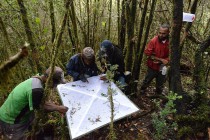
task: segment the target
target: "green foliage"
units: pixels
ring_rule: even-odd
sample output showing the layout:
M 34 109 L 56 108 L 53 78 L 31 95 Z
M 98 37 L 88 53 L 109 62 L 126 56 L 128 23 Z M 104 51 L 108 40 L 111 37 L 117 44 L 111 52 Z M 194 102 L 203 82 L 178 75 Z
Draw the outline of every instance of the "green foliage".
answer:
M 107 78 L 109 81 L 113 81 L 115 69 L 116 71 L 118 67 L 118 65 L 112 65 L 112 66 L 108 64 L 106 65 L 107 69 L 106 74 Z
M 178 139 L 179 138 L 183 136 L 184 134 L 188 134 L 193 133 L 193 129 L 192 128 L 188 126 L 188 127 L 185 126 L 180 129 L 179 130 L 177 134 Z
M 40 46 L 40 50 L 43 51 L 45 50 L 46 46 L 42 45 L 44 46 Z
M 33 4 L 37 3 L 37 0 L 31 0 L 31 1 Z
M 35 20 L 36 23 L 38 24 L 42 23 L 41 22 L 40 18 L 36 17 Z
M 106 26 L 106 22 L 101 22 L 103 28 L 104 27 Z
M 173 116 L 176 112 L 174 101 L 183 97 L 179 96 L 176 95 L 178 94 L 171 92 L 170 92 L 169 95 L 166 96 L 168 100 L 169 101 L 165 104 L 164 108 L 161 108 L 160 101 L 158 102 L 156 102 L 157 108 L 158 106 L 159 112 L 157 113 L 153 113 L 152 116 L 152 123 L 155 131 L 154 135 L 154 139 L 158 140 L 163 139 L 168 135 L 176 133 L 175 132 L 176 127 L 177 129 L 177 123 L 173 121 L 174 122 L 168 120 L 170 120 L 169 118 Z

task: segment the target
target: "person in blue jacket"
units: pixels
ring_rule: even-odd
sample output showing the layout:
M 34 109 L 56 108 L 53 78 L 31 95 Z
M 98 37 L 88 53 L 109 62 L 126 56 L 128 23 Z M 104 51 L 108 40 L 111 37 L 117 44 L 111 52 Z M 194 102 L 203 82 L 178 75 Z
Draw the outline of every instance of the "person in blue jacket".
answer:
M 82 51 L 82 53 L 75 54 L 75 55 L 71 57 L 66 67 L 67 73 L 69 75 L 73 77 L 73 81 L 75 81 L 80 80 L 84 82 L 88 82 L 87 78 L 94 76 L 97 76 L 99 74 L 99 70 L 95 62 L 95 57 L 94 50 L 90 47 L 85 47 Z

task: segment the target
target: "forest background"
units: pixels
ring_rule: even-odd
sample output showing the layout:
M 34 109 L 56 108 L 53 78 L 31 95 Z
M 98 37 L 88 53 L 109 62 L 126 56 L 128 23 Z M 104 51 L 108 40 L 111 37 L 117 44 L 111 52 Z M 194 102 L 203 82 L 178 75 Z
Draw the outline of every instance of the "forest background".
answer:
M 157 30 L 162 23 L 169 23 L 171 27 L 170 38 L 171 58 L 168 84 L 168 90 L 183 96 L 183 100 L 176 100 L 176 108 L 179 114 L 185 114 L 186 110 L 186 104 L 190 104 L 188 100 L 193 101 L 193 109 L 198 109 L 193 113 L 204 116 L 201 121 L 206 122 L 205 129 L 209 126 L 209 119 L 207 119 L 209 114 L 209 81 L 210 61 L 209 57 L 210 35 L 210 2 L 205 0 L 110 0 L 48 0 L 44 1 L 40 0 L 33 0 L 29 1 L 23 0 L 6 0 L 0 2 L 0 29 L 1 33 L 0 42 L 0 65 L 1 75 L 0 98 L 0 105 L 4 101 L 11 90 L 20 82 L 38 73 L 43 73 L 43 71 L 51 65 L 57 65 L 61 67 L 65 70 L 65 66 L 72 55 L 80 52 L 85 47 L 90 46 L 97 52 L 101 43 L 104 39 L 108 39 L 119 46 L 123 50 L 125 58 L 126 70 L 131 72 L 131 76 L 128 82 L 130 86 L 129 93 L 138 93 L 138 88 L 144 76 L 146 70 L 143 52 L 148 41 L 157 34 Z M 17 53 L 25 44 L 28 44 L 28 56 L 15 66 L 5 70 L 5 63 L 9 58 Z M 182 16 L 183 12 L 194 13 L 196 18 L 192 23 L 182 22 Z M 200 122 L 202 118 L 198 116 Z

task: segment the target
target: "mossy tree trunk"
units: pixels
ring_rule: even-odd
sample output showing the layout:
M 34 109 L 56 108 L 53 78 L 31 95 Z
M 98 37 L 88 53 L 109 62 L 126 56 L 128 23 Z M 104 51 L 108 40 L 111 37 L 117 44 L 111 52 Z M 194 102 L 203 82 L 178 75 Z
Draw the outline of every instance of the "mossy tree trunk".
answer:
M 70 2 L 73 0 L 67 0 L 65 6 L 65 11 L 66 9 L 62 22 L 61 27 L 59 31 L 59 33 L 56 39 L 53 44 L 52 56 L 51 61 L 50 67 L 53 68 L 55 65 L 58 49 L 61 43 L 62 39 L 62 35 L 63 35 L 66 24 L 68 17 L 68 10 L 70 6 Z M 45 91 L 49 91 L 48 90 L 50 81 L 52 81 L 52 76 L 54 69 L 51 69 L 51 71 L 48 78 L 46 83 L 45 86 Z M 45 96 L 47 96 L 46 92 L 45 92 Z M 71 4 L 73 4 L 72 2 Z
M 207 68 L 206 73 L 205 82 L 208 83 L 208 79 L 210 71 L 210 61 L 208 59 L 207 64 Z M 208 57 L 209 57 L 209 56 L 208 55 Z
M 98 43 L 99 42 L 95 42 L 97 41 L 96 37 L 98 37 L 96 35 L 97 31 L 98 27 L 97 29 L 98 23 L 98 19 L 99 15 L 98 17 L 99 9 L 98 11 L 100 3 L 99 0 L 94 0 L 94 4 L 93 17 L 93 23 L 92 32 L 91 47 L 93 47 L 95 51 L 95 46 L 98 50 L 98 46 L 96 46 L 94 45 Z
M 181 0 L 173 0 L 173 13 L 171 39 L 170 45 L 171 47 L 171 51 L 170 66 L 169 85 L 170 91 L 171 91 L 178 94 L 179 95 L 183 95 L 183 92 L 181 83 L 180 68 L 180 58 L 181 54 L 180 53 L 180 35 L 182 26 L 183 8 L 183 1 Z M 176 106 L 178 113 L 183 113 L 184 109 L 183 101 L 177 100 L 176 102 Z
M 133 62 L 133 51 L 135 44 L 135 42 L 134 27 L 136 16 L 136 8 L 137 0 L 132 0 L 130 2 L 129 0 L 125 1 L 126 3 L 126 10 L 127 26 L 127 34 L 128 40 L 127 45 L 128 43 L 126 50 L 125 64 L 126 68 L 125 69 L 129 71 L 131 71 Z
M 123 51 L 125 44 L 125 39 L 126 29 L 126 25 L 125 10 L 125 0 L 122 0 L 122 5 L 121 3 L 122 7 L 121 14 L 120 26 L 119 37 L 118 36 L 119 40 L 118 38 L 119 42 L 118 43 L 119 47 L 121 47 Z
M 32 58 L 28 60 L 31 60 L 29 61 L 32 68 L 33 73 L 37 73 L 36 72 L 37 69 L 39 73 L 42 73 L 42 69 L 40 64 L 39 61 L 39 57 L 36 46 L 33 36 L 32 30 L 31 30 L 28 18 L 27 17 L 27 9 L 25 8 L 23 0 L 17 0 L 18 4 L 20 8 L 21 18 L 22 16 L 22 21 L 24 25 L 24 27 L 27 37 L 28 41 L 29 41 L 32 52 Z M 35 60 L 35 64 L 34 62 Z
M 195 89 L 197 92 L 196 96 L 198 97 L 196 98 L 202 102 L 202 99 L 204 99 L 207 97 L 207 86 L 206 86 L 207 84 L 205 78 L 205 71 L 206 73 L 205 68 L 204 62 L 203 60 L 206 54 L 203 53 L 207 50 L 206 49 L 210 46 L 210 36 L 208 36 L 208 37 L 205 41 L 200 44 L 198 49 L 196 51 L 194 59 L 195 57 L 195 66 L 193 78 L 195 82 L 195 86 L 194 84 Z M 201 99 L 199 99 L 200 97 Z
M 90 42 L 90 4 L 89 0 L 87 0 L 86 4 L 87 6 L 87 40 L 85 46 L 89 46 Z
M 68 15 L 67 22 L 67 27 L 68 33 L 72 46 L 72 53 L 75 53 L 75 46 L 76 48 L 75 40 L 73 36 L 72 30 L 71 29 L 69 16 Z
M 11 50 L 12 50 L 12 46 L 11 42 L 9 38 L 9 36 L 4 23 L 1 17 L 0 18 L 0 29 L 2 32 L 3 36 L 5 39 L 7 44 L 5 45 L 8 47 L 3 47 L 3 52 L 0 52 L 3 54 L 5 55 L 1 55 L 3 59 L 3 60 L 7 60 L 12 53 Z M 16 65 L 16 70 L 14 71 L 19 72 L 19 73 L 10 72 L 8 75 L 10 75 L 10 79 L 12 79 L 13 76 L 13 79 L 15 75 L 16 76 L 21 77 L 19 78 L 23 80 L 25 79 L 24 75 L 25 76 L 19 64 Z M 8 82 L 4 82 L 7 83 L 6 86 L 9 86 Z M 5 88 L 7 89 L 9 88 Z M 6 90 L 8 91 L 10 90 Z
M 179 115 L 176 116 L 176 119 L 179 125 L 178 135 L 179 139 L 187 139 L 188 136 L 193 135 L 200 133 L 203 133 L 203 138 L 201 139 L 208 139 L 208 130 L 210 123 L 209 118 L 210 110 L 209 105 L 209 101 L 207 89 L 207 84 L 205 81 L 205 69 L 206 67 L 205 62 L 206 56 L 205 52 L 210 45 L 210 35 L 209 35 L 206 40 L 201 43 L 197 49 L 195 55 L 194 59 L 195 61 L 195 67 L 194 71 L 193 80 L 195 83 L 194 87 L 196 91 L 194 98 L 193 103 L 191 107 L 191 113 L 187 114 Z
M 74 34 L 74 39 L 76 44 L 75 49 L 78 53 L 79 52 L 81 48 L 80 49 L 79 42 L 78 34 L 77 23 L 77 19 L 75 11 L 74 1 L 72 0 L 70 6 L 70 10 L 69 8 L 70 12 L 69 13 L 73 28 Z
M 108 40 L 110 40 L 110 36 L 111 32 L 110 34 L 111 30 L 111 26 L 112 16 L 112 0 L 110 0 L 109 5 L 109 9 L 108 7 L 109 14 L 108 27 Z
M 117 4 L 116 2 L 117 6 L 117 35 L 118 39 L 117 43 L 119 46 L 120 32 L 120 0 L 117 0 Z
M 151 26 L 153 18 L 153 16 L 155 9 L 157 0 L 153 0 L 152 3 L 150 12 L 148 22 L 147 21 L 146 31 L 145 31 L 143 43 L 140 43 L 143 41 L 141 41 L 143 37 L 142 38 L 143 33 L 143 29 L 146 15 L 148 3 L 145 3 L 144 9 L 142 15 L 141 22 L 139 28 L 139 33 L 137 45 L 137 51 L 134 52 L 137 52 L 137 56 L 135 57 L 134 66 L 132 74 L 132 78 L 133 80 L 131 81 L 137 81 L 135 80 L 139 81 L 139 76 L 142 62 L 145 46 L 146 48 L 147 39 L 149 35 L 150 26 Z M 134 84 L 132 84 L 132 92 L 136 93 L 137 91 L 137 82 L 134 82 Z M 149 2 L 149 1 L 150 0 L 146 1 Z
M 55 38 L 56 33 L 55 20 L 54 7 L 53 0 L 49 0 L 49 4 L 50 14 L 50 18 L 52 29 L 52 34 L 51 41 L 53 44 L 53 42 Z
M 134 60 L 134 63 L 132 71 L 132 81 L 129 82 L 134 83 L 130 85 L 132 85 L 132 91 L 133 89 L 132 93 L 133 92 L 137 91 L 134 89 L 137 89 L 137 83 L 135 82 L 134 81 L 139 79 L 140 65 L 139 59 L 141 42 L 143 36 L 143 32 L 145 21 L 147 11 L 149 0 L 146 0 L 144 6 L 143 11 L 141 16 L 141 20 L 139 26 L 139 30 L 137 44 L 135 51 L 136 53 Z
M 10 42 L 8 34 L 3 21 L 1 16 L 0 19 L 0 29 L 3 35 L 3 36 L 8 44 L 9 48 L 10 48 L 11 43 Z M 3 47 L 3 54 L 6 54 L 1 56 L 5 58 L 2 59 L 6 60 L 9 56 L 10 53 L 8 47 Z
M 59 33 L 55 39 L 54 44 L 53 42 L 53 47 L 51 61 L 50 65 L 51 69 L 49 76 L 47 79 L 46 84 L 45 82 L 44 96 L 42 100 L 42 103 L 43 105 L 50 94 L 51 88 L 52 90 L 51 84 L 52 86 L 52 79 L 55 65 L 56 59 L 58 53 L 58 49 L 61 43 L 62 39 L 62 35 L 63 35 L 66 24 L 68 17 L 68 13 L 70 5 L 71 0 L 67 0 L 65 4 L 65 12 L 61 25 L 61 29 L 60 27 Z M 40 128 L 40 125 L 45 125 L 45 124 L 48 119 L 47 117 L 48 117 L 43 110 L 39 110 L 41 111 L 37 112 L 36 117 L 39 119 L 36 119 L 40 122 L 35 124 L 33 129 L 32 134 L 34 136 L 36 131 Z M 40 119 L 41 118 L 43 119 Z
M 77 17 L 77 22 L 80 28 L 81 32 L 83 36 L 84 44 L 80 49 L 80 51 L 78 48 L 79 52 L 80 52 L 82 48 L 85 48 L 83 47 L 87 46 L 88 42 L 87 37 L 88 39 L 87 35 L 87 31 L 85 26 L 87 26 L 83 23 L 85 22 L 86 24 L 86 21 L 82 22 L 84 21 L 80 21 Z

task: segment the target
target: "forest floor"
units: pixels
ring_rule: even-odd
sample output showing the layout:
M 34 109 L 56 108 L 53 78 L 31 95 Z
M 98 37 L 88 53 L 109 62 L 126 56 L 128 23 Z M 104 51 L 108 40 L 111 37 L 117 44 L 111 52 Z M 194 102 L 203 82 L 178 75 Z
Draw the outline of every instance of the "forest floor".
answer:
M 144 95 L 132 96 L 128 96 L 131 101 L 139 108 L 139 111 L 128 116 L 115 122 L 114 121 L 114 126 L 116 134 L 117 140 L 153 140 L 152 131 L 152 119 L 151 115 L 155 110 L 155 105 L 154 101 L 149 97 L 154 95 L 155 91 L 154 87 L 149 87 L 146 91 Z M 103 127 L 81 137 L 76 140 L 104 140 L 108 139 L 109 131 L 109 125 L 107 125 Z M 37 135 L 36 139 L 42 140 L 56 140 L 61 138 L 57 138 L 53 137 L 53 134 L 51 130 L 47 131 L 49 132 L 45 131 L 41 134 Z M 66 138 L 67 140 L 71 138 Z
M 137 106 L 139 107 L 140 111 L 129 116 L 114 123 L 117 140 L 153 140 L 152 131 L 152 119 L 151 115 L 155 110 L 155 104 L 151 98 L 149 96 L 153 96 L 155 92 L 153 87 L 150 87 L 146 92 L 144 95 L 138 95 L 137 97 L 133 96 L 129 97 L 132 102 Z M 91 133 L 80 138 L 77 140 L 104 140 L 108 138 L 109 131 L 109 127 L 108 125 L 104 127 Z
M 114 122 L 114 124 L 116 135 L 116 139 L 119 140 L 154 140 L 154 129 L 152 125 L 152 114 L 156 112 L 157 110 L 154 99 L 154 96 L 156 100 L 162 101 L 161 104 L 162 108 L 164 105 L 164 101 L 156 96 L 155 93 L 155 88 L 151 85 L 146 91 L 144 95 L 132 96 L 129 97 L 132 102 L 140 109 L 140 111 L 131 115 L 127 117 Z M 107 125 L 103 127 L 83 136 L 77 139 L 78 140 L 106 140 L 108 139 L 109 131 L 109 125 Z M 53 137 L 54 133 L 56 133 L 51 131 L 50 133 L 45 133 L 41 135 L 37 135 L 36 139 L 41 140 L 58 140 L 61 138 L 57 138 Z M 192 136 L 185 140 L 210 140 L 210 139 L 202 137 L 202 134 L 201 137 L 197 136 Z M 163 140 L 176 140 L 176 138 L 172 136 L 168 137 L 168 136 Z M 168 92 L 166 88 L 165 88 L 163 92 L 163 95 Z M 210 135 L 210 127 L 209 129 L 209 137 Z M 66 138 L 66 140 L 70 139 L 71 138 Z
M 154 130 L 152 126 L 152 114 L 157 110 L 155 106 L 154 98 L 157 100 L 161 101 L 162 106 L 164 106 L 164 101 L 156 96 L 155 93 L 155 88 L 151 86 L 148 89 L 144 95 L 139 95 L 136 97 L 131 96 L 130 99 L 135 105 L 139 107 L 140 111 L 134 114 L 133 114 L 126 118 L 120 120 L 114 123 L 117 140 L 154 140 Z M 79 140 L 105 140 L 108 138 L 109 130 L 109 125 L 106 126 L 101 128 L 97 130 L 78 139 Z M 188 136 L 190 137 L 185 140 L 210 140 L 210 139 L 206 138 L 205 139 L 202 135 L 200 136 Z M 176 140 L 176 138 L 172 136 L 169 136 L 164 139 L 166 140 Z M 167 89 L 164 89 L 163 94 L 164 96 L 164 93 L 168 93 Z

